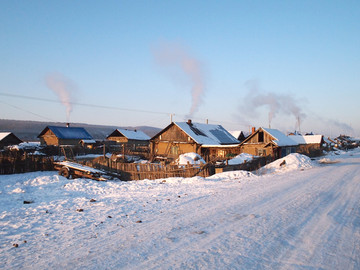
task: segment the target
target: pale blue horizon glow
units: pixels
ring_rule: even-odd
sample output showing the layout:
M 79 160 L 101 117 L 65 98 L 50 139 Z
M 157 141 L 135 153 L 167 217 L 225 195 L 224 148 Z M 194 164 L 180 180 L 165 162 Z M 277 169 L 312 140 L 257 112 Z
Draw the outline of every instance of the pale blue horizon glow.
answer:
M 300 130 L 334 136 L 345 133 L 360 138 L 359 102 L 360 93 L 360 1 L 352 1 L 11 1 L 5 0 L 0 2 L 0 93 L 5 93 L 56 100 L 59 96 L 49 88 L 49 78 L 55 74 L 67 82 L 71 102 L 129 109 L 119 110 L 74 105 L 68 117 L 66 107 L 60 104 L 0 95 L 0 119 L 66 121 L 121 126 L 149 125 L 162 128 L 169 124 L 171 113 L 174 121 L 183 121 L 191 117 L 194 121 L 221 124 L 229 130 L 249 130 L 250 125 L 276 128 L 286 133 L 300 128 L 292 108 L 301 115 Z M 199 88 L 192 94 L 193 85 Z M 191 112 L 192 105 L 197 108 Z M 142 111 L 165 113 L 147 113 Z

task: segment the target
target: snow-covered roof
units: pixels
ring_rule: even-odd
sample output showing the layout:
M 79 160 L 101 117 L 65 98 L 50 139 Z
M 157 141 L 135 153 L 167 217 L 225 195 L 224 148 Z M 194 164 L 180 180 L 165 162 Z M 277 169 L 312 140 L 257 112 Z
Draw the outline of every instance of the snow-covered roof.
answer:
M 132 130 L 122 129 L 118 128 L 117 131 L 124 135 L 126 138 L 134 140 L 150 140 L 150 137 L 143 132 L 141 131 L 136 130 Z
M 48 126 L 48 127 L 44 129 L 40 135 L 38 137 L 42 136 L 47 130 L 48 129 L 50 129 L 55 135 L 57 137 L 60 139 L 79 139 L 79 140 L 83 139 L 87 140 L 91 140 L 93 139 L 92 137 L 84 128 L 80 127 L 68 127 L 52 126 Z
M 174 124 L 184 131 L 187 135 L 191 137 L 195 142 L 204 146 L 214 146 L 219 145 L 236 144 L 241 143 L 235 138 L 226 130 L 220 125 L 206 124 L 198 123 L 178 122 L 174 122 Z
M 10 132 L 0 132 L 0 141 L 4 139 L 6 137 L 12 133 Z
M 276 139 L 272 141 L 279 146 L 294 146 L 298 145 L 298 143 L 290 138 L 280 131 L 276 129 L 264 128 L 262 128 L 263 130 L 272 136 L 272 137 Z
M 81 140 L 82 143 L 89 144 L 94 144 L 97 142 L 95 140 L 91 139 L 85 139 Z
M 250 134 L 247 130 L 247 132 L 245 131 L 237 130 L 235 131 L 229 131 L 229 133 L 237 139 L 241 134 L 241 133 L 243 134 L 245 138 L 249 136 Z
M 288 137 L 290 138 L 299 144 L 320 144 L 322 141 L 322 135 L 289 135 Z
M 240 135 L 242 131 L 240 130 L 236 131 L 229 131 L 229 132 L 233 137 L 238 138 Z

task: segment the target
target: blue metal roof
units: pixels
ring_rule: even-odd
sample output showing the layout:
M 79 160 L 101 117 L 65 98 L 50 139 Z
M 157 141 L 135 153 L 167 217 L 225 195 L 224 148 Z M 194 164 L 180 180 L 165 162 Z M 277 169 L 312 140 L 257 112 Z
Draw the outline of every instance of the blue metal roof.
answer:
M 90 140 L 94 138 L 83 128 L 79 127 L 70 127 L 50 126 L 46 127 L 51 130 L 55 135 L 57 137 L 60 139 L 86 139 Z M 41 132 L 43 133 L 38 136 L 40 136 L 45 132 Z
M 209 146 L 223 145 L 236 144 L 241 143 L 235 138 L 226 130 L 220 125 L 205 124 L 197 123 L 193 123 L 189 124 L 188 122 L 173 122 L 180 128 L 188 135 L 199 144 Z

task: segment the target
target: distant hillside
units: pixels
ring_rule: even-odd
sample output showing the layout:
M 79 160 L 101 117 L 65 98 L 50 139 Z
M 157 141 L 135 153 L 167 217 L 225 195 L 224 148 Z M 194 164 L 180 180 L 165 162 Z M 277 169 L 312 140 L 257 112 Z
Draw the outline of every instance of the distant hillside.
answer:
M 62 126 L 66 126 L 66 123 L 58 122 L 51 122 L 29 121 L 28 121 L 0 119 L 0 132 L 6 131 L 13 132 L 16 136 L 25 141 L 29 141 L 38 140 L 37 137 L 44 128 L 49 125 Z M 158 133 L 161 129 L 154 127 L 147 126 L 125 127 L 113 126 L 93 125 L 78 123 L 71 123 L 71 126 L 76 127 L 83 127 L 96 139 L 104 139 L 112 132 L 117 128 L 123 128 L 131 130 L 140 130 L 142 131 L 151 137 Z

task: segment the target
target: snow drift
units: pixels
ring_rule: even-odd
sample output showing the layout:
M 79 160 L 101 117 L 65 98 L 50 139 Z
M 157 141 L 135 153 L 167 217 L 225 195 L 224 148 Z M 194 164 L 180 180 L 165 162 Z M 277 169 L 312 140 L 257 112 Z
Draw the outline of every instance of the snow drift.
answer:
M 190 153 L 181 154 L 178 159 L 176 159 L 174 163 L 178 165 L 185 165 L 189 164 L 193 165 L 204 164 L 206 163 L 204 159 L 198 154 L 193 152 L 188 152 Z
M 292 153 L 280 159 L 276 160 L 273 162 L 268 164 L 257 171 L 260 175 L 264 174 L 273 173 L 282 173 L 297 170 L 302 170 L 313 167 L 314 165 L 313 161 L 308 157 L 308 156 L 296 153 Z
M 245 162 L 251 161 L 252 159 L 256 157 L 256 156 L 251 155 L 246 153 L 242 153 L 233 158 L 228 161 L 228 164 L 231 165 L 236 165 L 241 164 Z

